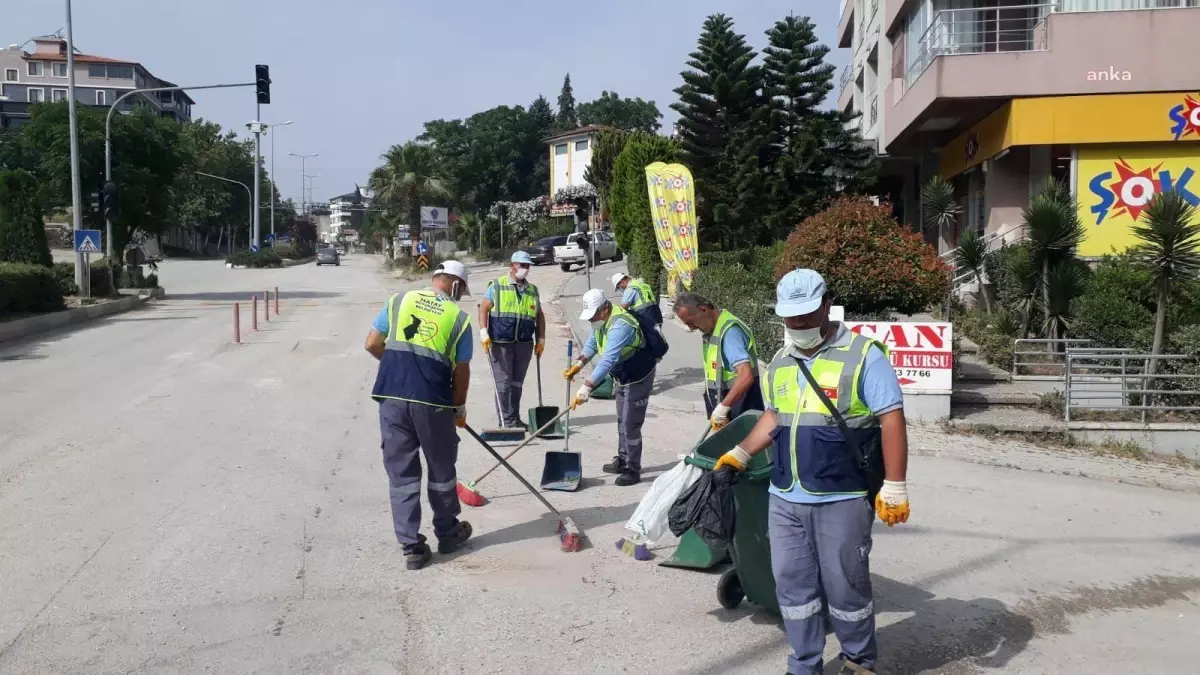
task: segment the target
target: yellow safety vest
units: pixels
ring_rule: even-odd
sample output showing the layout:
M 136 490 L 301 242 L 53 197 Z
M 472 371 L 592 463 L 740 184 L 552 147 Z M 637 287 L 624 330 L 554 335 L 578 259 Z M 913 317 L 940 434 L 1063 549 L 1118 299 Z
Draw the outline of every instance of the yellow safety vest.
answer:
M 388 335 L 372 395 L 376 400 L 393 399 L 444 407 L 453 406 L 452 375 L 456 360 L 458 342 L 470 326 L 470 316 L 448 297 L 433 290 L 422 290 L 393 295 L 388 302 Z
M 489 314 L 488 332 L 494 342 L 500 343 L 523 342 L 533 342 L 536 336 L 536 322 L 540 301 L 537 287 L 529 282 L 520 290 L 507 273 L 492 282 L 496 298 Z
M 647 346 L 646 340 L 638 320 L 622 307 L 613 304 L 611 315 L 602 327 L 595 329 L 595 336 L 598 354 L 604 354 L 608 330 L 616 322 L 622 322 L 633 328 L 634 338 L 632 343 L 622 348 L 617 362 L 612 369 L 612 375 L 615 381 L 626 384 L 639 382 L 651 372 L 657 363 Z
M 738 326 L 747 337 L 752 368 L 757 371 L 757 345 L 753 334 L 747 325 L 727 310 L 721 310 L 712 334 L 703 337 L 702 352 L 706 385 L 707 389 L 715 391 L 727 391 L 736 376 L 736 371 L 724 368 L 722 345 L 726 331 L 733 326 Z

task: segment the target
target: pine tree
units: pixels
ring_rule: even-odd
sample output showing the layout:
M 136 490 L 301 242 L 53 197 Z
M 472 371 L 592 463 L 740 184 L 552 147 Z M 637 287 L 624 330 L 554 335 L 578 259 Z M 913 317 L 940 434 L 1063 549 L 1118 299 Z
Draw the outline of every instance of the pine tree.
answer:
M 733 21 L 721 13 L 706 19 L 698 45 L 687 64 L 690 69 L 682 73 L 684 84 L 675 90 L 680 100 L 671 107 L 681 115 L 677 127 L 684 164 L 692 171 L 698 193 L 703 195 L 696 206 L 702 240 L 718 243 L 726 249 L 749 245 L 761 206 L 762 172 L 767 149 L 765 102 L 762 96 L 762 68 L 753 64 L 756 54 L 742 36 L 733 32 Z
M 555 117 L 554 112 L 547 99 L 540 94 L 530 105 L 528 113 L 530 121 L 531 129 L 529 140 L 528 156 L 532 158 L 532 167 L 529 174 L 530 185 L 527 194 L 538 195 L 549 194 L 550 164 L 544 140 L 554 133 L 555 123 Z
M 834 66 L 823 61 L 830 49 L 818 42 L 813 24 L 808 17 L 789 16 L 767 31 L 769 45 L 764 51 L 764 93 L 770 102 L 770 149 L 772 170 L 768 188 L 769 204 L 764 222 L 771 236 L 784 236 L 806 217 L 816 212 L 830 197 L 839 192 L 858 192 L 865 188 L 870 179 L 873 154 L 862 142 L 858 132 L 846 128 L 857 117 L 840 111 L 820 110 L 819 105 L 833 89 Z
M 53 264 L 51 252 L 46 237 L 38 196 L 38 183 L 32 174 L 22 170 L 0 171 L 0 262 L 8 262 L 37 264 L 49 267 Z
M 558 105 L 558 111 L 554 126 L 554 133 L 560 133 L 578 128 L 579 122 L 577 110 L 569 73 L 565 76 L 563 85 L 557 101 Z

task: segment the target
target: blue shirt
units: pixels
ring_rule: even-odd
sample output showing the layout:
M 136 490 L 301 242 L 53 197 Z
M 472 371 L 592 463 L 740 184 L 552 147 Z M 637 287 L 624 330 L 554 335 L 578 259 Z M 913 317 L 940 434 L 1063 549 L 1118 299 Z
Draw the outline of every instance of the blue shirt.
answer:
M 748 337 L 741 327 L 734 323 L 725 332 L 721 343 L 722 359 L 722 368 L 728 372 L 734 371 L 739 364 L 751 362 Z M 758 364 L 751 364 L 753 369 Z
M 597 387 L 610 372 L 617 363 L 622 349 L 633 344 L 635 337 L 635 333 L 633 327 L 623 321 L 612 321 L 607 334 L 605 350 L 594 366 L 591 374 L 588 379 Z M 583 357 L 590 359 L 597 353 L 598 347 L 594 329 L 583 349 Z
M 861 376 L 860 397 L 876 416 L 903 408 L 903 395 L 896 373 L 889 360 L 881 350 L 873 348 L 868 351 Z M 790 489 L 785 491 L 771 485 L 768 491 L 790 502 L 807 504 L 832 502 L 858 498 L 851 495 L 813 495 L 806 492 L 796 483 Z M 842 324 L 838 324 L 838 331 L 835 338 L 825 348 L 846 345 L 854 335 Z M 809 386 L 802 373 L 797 370 L 797 385 L 801 392 Z M 805 365 L 811 366 L 814 358 L 803 358 Z M 768 409 L 775 410 L 768 399 L 766 403 Z
M 473 355 L 473 332 L 471 326 L 468 324 L 467 330 L 464 331 L 458 342 L 456 353 L 456 359 L 457 363 L 468 363 L 471 359 Z M 388 336 L 390 329 L 388 322 L 388 306 L 385 302 L 384 306 L 373 322 L 372 329 L 384 336 L 386 338 Z
M 636 288 L 630 286 L 625 289 L 622 296 L 621 304 L 632 308 L 637 302 L 640 296 Z

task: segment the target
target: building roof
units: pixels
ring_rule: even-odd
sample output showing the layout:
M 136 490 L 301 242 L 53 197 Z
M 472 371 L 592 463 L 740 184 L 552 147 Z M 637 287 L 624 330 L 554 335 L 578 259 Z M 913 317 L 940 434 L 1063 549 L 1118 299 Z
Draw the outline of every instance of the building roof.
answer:
M 154 75 L 143 65 L 135 61 L 117 59 L 96 55 L 86 54 L 76 51 L 74 58 L 75 62 L 82 63 L 113 64 L 135 66 L 159 80 L 167 87 L 178 86 Z M 45 61 L 67 61 L 67 54 L 58 52 L 23 52 L 22 58 L 26 60 Z M 194 100 L 185 92 L 178 92 L 184 96 L 189 104 L 195 104 Z M 45 39 L 39 41 L 48 42 L 52 40 Z
M 572 137 L 586 135 L 610 129 L 611 127 L 604 125 L 588 125 L 582 127 L 557 134 L 544 139 L 543 142 L 549 143 L 554 141 Z

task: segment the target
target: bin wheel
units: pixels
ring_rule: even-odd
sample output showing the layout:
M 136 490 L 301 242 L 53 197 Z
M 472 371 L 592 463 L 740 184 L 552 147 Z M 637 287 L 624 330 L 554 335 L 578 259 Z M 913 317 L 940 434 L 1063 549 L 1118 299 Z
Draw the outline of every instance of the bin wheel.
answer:
M 723 573 L 717 585 L 717 593 L 719 602 L 725 609 L 734 609 L 738 607 L 745 597 L 745 594 L 735 569 L 731 568 Z

